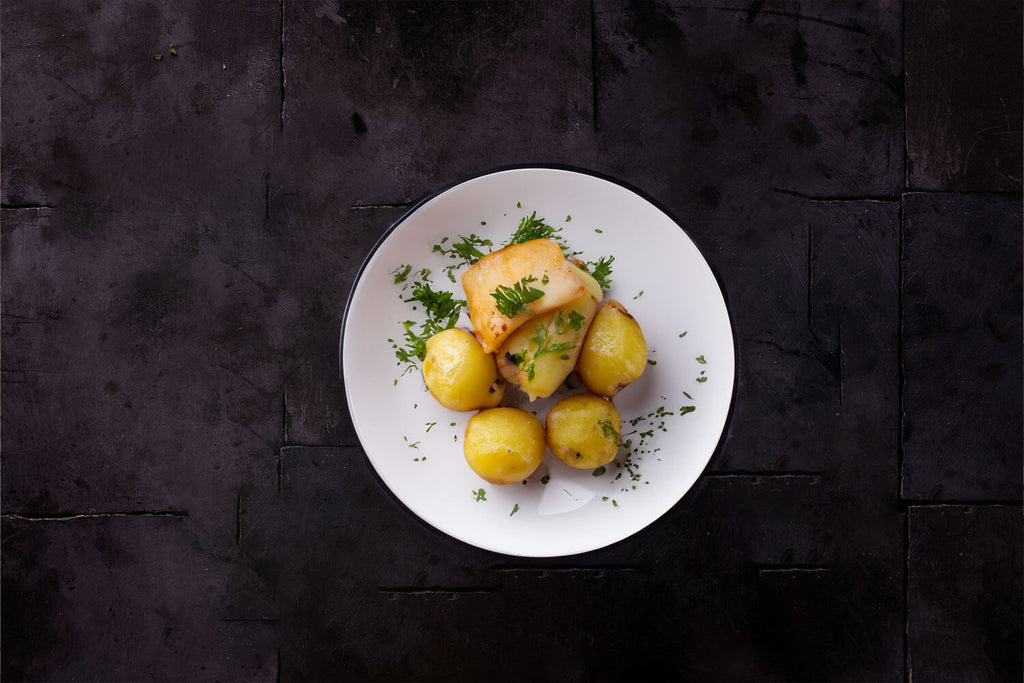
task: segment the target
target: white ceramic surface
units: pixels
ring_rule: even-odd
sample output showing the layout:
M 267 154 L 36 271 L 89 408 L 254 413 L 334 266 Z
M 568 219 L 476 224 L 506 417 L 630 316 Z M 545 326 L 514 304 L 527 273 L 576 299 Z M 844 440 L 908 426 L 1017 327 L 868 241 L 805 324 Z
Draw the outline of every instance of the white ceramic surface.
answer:
M 518 168 L 476 177 L 433 196 L 401 219 L 371 253 L 351 294 L 342 331 L 341 364 L 349 408 L 361 444 L 382 481 L 408 509 L 439 530 L 474 546 L 514 556 L 543 557 L 570 555 L 600 548 L 632 535 L 658 519 L 687 493 L 704 469 L 723 432 L 732 399 L 735 370 L 734 340 L 722 292 L 706 261 L 680 226 L 647 200 L 616 183 L 584 173 L 554 168 Z M 549 224 L 563 228 L 562 239 L 586 261 L 613 254 L 612 285 L 606 296 L 621 301 L 641 324 L 649 345 L 649 364 L 643 376 L 613 399 L 623 419 L 623 438 L 633 440 L 627 468 L 624 448 L 601 476 L 564 467 L 549 451 L 540 467 L 525 484 L 498 486 L 482 481 L 466 465 L 462 451 L 463 431 L 470 414 L 450 411 L 437 404 L 426 390 L 420 372 L 403 374 L 389 339 L 401 340 L 404 320 L 421 320 L 393 278 L 400 265 L 432 269 L 431 283 L 464 299 L 460 283 L 450 283 L 441 270 L 451 262 L 431 250 L 434 244 L 471 233 L 492 239 L 497 249 L 512 234 L 522 217 L 534 211 Z M 568 389 L 530 405 L 522 398 L 514 404 L 536 411 L 541 421 L 555 400 L 573 391 Z M 681 415 L 681 406 L 695 406 L 693 411 Z M 470 327 L 465 312 L 459 326 Z M 481 487 L 487 499 L 477 500 Z

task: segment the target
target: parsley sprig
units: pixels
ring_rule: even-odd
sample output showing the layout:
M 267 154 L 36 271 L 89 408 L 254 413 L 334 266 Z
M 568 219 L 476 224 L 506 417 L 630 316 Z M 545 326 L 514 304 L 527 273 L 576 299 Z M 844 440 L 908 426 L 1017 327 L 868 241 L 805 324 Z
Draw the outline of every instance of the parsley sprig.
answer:
M 525 305 L 539 299 L 544 295 L 544 291 L 530 286 L 528 284 L 537 280 L 532 276 L 526 276 L 512 286 L 498 285 L 494 292 L 490 295 L 495 299 L 497 311 L 507 318 L 511 318 L 517 315 Z
M 536 326 L 535 335 L 529 340 L 537 347 L 531 358 L 529 351 L 525 349 L 510 355 L 510 360 L 518 366 L 526 370 L 528 381 L 533 381 L 535 377 L 535 364 L 538 358 L 548 353 L 561 353 L 572 349 L 578 344 L 576 340 L 552 343 L 546 325 L 541 324 Z
M 438 243 L 433 245 L 432 251 L 447 256 L 455 262 L 445 266 L 444 271 L 451 282 L 456 282 L 454 271 L 464 266 L 470 266 L 491 251 L 493 245 L 492 240 L 480 237 L 474 233 L 467 236 L 462 235 L 458 236 L 458 241 L 452 241 L 448 247 L 449 238 L 445 237 Z
M 505 245 L 522 243 L 536 239 L 551 239 L 559 242 L 558 234 L 563 230 L 552 226 L 545 223 L 543 218 L 537 219 L 535 210 L 530 216 L 526 216 L 522 218 L 518 227 L 509 240 Z
M 585 263 L 585 268 L 590 275 L 596 280 L 603 290 L 608 290 L 611 286 L 611 264 L 615 258 L 614 256 L 600 257 L 597 261 L 590 261 Z
M 426 279 L 429 275 L 429 271 L 423 270 L 420 275 L 425 279 L 413 283 L 412 295 L 403 301 L 407 303 L 416 303 L 422 305 L 426 313 L 426 320 L 418 325 L 415 321 L 407 320 L 402 323 L 404 330 L 403 335 L 404 345 L 394 343 L 395 355 L 400 364 L 406 365 L 406 372 L 416 370 L 418 361 L 422 362 L 425 358 L 427 341 L 437 333 L 455 326 L 466 302 L 455 298 L 451 292 L 434 290 Z M 396 274 L 396 283 L 403 282 L 410 272 L 402 267 Z

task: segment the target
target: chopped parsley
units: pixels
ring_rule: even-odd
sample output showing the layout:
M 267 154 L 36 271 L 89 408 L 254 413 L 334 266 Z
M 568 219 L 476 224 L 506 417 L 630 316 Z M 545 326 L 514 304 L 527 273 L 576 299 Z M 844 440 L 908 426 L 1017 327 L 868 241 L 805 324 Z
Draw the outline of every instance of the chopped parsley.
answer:
M 403 345 L 392 342 L 399 364 L 407 365 L 406 372 L 417 369 L 417 361 L 422 361 L 425 357 L 427 341 L 437 333 L 455 326 L 466 302 L 455 298 L 451 292 L 434 290 L 426 280 L 431 272 L 427 269 L 421 269 L 417 275 L 423 279 L 412 284 L 412 292 L 410 297 L 402 300 L 408 303 L 415 303 L 423 306 L 428 318 L 419 324 L 411 320 L 403 321 Z M 396 284 L 405 283 L 412 270 L 412 266 L 401 266 L 394 272 Z M 403 284 L 403 289 L 407 288 L 410 284 Z
M 394 283 L 399 284 L 406 281 L 408 277 L 412 270 L 412 265 L 403 265 L 405 266 L 400 266 L 393 271 L 394 275 Z
M 486 494 L 485 490 L 481 487 L 480 489 L 471 491 L 477 502 L 486 501 Z
M 512 509 L 509 516 L 511 517 L 513 515 L 517 512 L 519 511 L 520 507 L 518 503 L 516 503 Z
M 610 288 L 612 282 L 610 277 L 612 270 L 611 265 L 615 258 L 613 255 L 607 257 L 603 257 L 595 261 L 586 262 L 585 269 L 598 283 L 602 289 L 606 290 Z
M 507 318 L 513 318 L 520 312 L 525 305 L 541 298 L 544 294 L 543 290 L 528 286 L 532 282 L 536 282 L 536 277 L 528 276 L 523 278 L 512 286 L 499 285 L 491 295 L 495 299 L 497 311 Z
M 555 320 L 556 334 L 563 335 L 571 330 L 576 331 L 580 330 L 585 319 L 585 317 L 578 311 L 574 309 L 570 311 L 568 318 L 564 318 L 561 309 L 558 313 Z
M 602 465 L 593 470 L 592 476 L 597 477 L 601 476 L 606 473 L 606 468 Z
M 512 235 L 506 245 L 517 244 L 537 239 L 549 239 L 557 242 L 564 252 L 566 245 L 561 242 L 559 235 L 563 229 L 551 226 L 544 222 L 544 219 L 537 219 L 535 210 L 528 216 L 522 218 L 519 225 L 516 230 Z
M 446 236 L 439 243 L 432 246 L 432 251 L 449 257 L 454 263 L 445 266 L 444 270 L 449 280 L 455 282 L 454 270 L 466 266 L 470 266 L 491 251 L 493 244 L 491 240 L 480 237 L 474 233 L 467 236 L 460 235 L 457 241 L 453 241 L 450 246 L 446 246 L 449 240 Z
M 611 420 L 606 419 L 600 421 L 598 423 L 602 430 L 603 435 L 613 442 L 616 446 L 621 445 L 621 439 L 620 434 L 616 430 Z
M 576 340 L 562 342 L 552 343 L 546 325 L 537 325 L 535 336 L 529 340 L 536 345 L 536 350 L 532 359 L 526 367 L 528 380 L 531 381 L 535 378 L 535 363 L 538 358 L 547 353 L 560 353 L 576 347 Z M 528 353 L 524 350 L 518 354 L 513 354 L 512 359 L 521 368 L 528 357 Z M 521 362 L 516 362 L 517 356 Z
M 680 407 L 679 411 L 679 415 L 684 415 L 695 411 L 695 406 L 692 405 L 688 406 L 684 406 Z
M 696 357 L 696 361 L 701 364 L 706 364 L 707 362 L 704 357 L 703 355 Z

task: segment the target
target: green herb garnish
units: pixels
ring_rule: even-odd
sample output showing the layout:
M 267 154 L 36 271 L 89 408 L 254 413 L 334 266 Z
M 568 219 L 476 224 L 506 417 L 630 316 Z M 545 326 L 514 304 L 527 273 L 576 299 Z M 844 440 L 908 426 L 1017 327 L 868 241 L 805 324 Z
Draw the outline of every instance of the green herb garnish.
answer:
M 509 516 L 511 516 L 518 512 L 520 508 L 520 506 L 516 503 L 513 508 Z
M 557 314 L 555 322 L 556 332 L 559 335 L 563 335 L 572 330 L 580 330 L 585 317 L 578 311 L 574 309 L 570 313 L 567 319 L 563 317 L 561 309 Z
M 602 465 L 593 470 L 592 476 L 597 477 L 601 476 L 606 473 L 606 468 Z
M 486 494 L 485 490 L 481 487 L 480 489 L 471 491 L 475 497 L 476 502 L 486 501 Z
M 528 380 L 531 381 L 535 378 L 535 363 L 538 358 L 547 353 L 559 353 L 570 350 L 576 346 L 576 340 L 555 343 L 551 343 L 546 325 L 537 325 L 535 336 L 529 340 L 536 345 L 537 349 L 532 359 L 526 368 Z
M 680 407 L 679 412 L 680 415 L 684 415 L 695 411 L 695 406 L 684 406 Z
M 557 234 L 561 232 L 561 228 L 556 228 L 546 224 L 542 218 L 538 220 L 535 210 L 531 215 L 523 218 L 518 227 L 506 244 L 517 244 L 537 239 L 547 239 L 558 240 Z
M 490 294 L 496 301 L 496 309 L 505 317 L 512 318 L 520 312 L 525 305 L 539 299 L 544 295 L 544 291 L 533 287 L 528 287 L 529 283 L 536 281 L 536 277 L 528 276 L 523 278 L 511 287 L 500 285 Z
M 590 261 L 585 264 L 585 269 L 598 283 L 605 291 L 611 287 L 611 280 L 610 276 L 612 271 L 611 264 L 615 260 L 615 256 L 601 257 L 596 261 Z
M 616 430 L 611 420 L 606 419 L 599 421 L 599 424 L 605 437 L 609 438 L 616 446 L 621 445 L 621 439 L 620 434 Z
M 394 283 L 399 284 L 405 281 L 412 270 L 412 265 L 406 265 L 404 267 L 400 266 L 394 271 Z

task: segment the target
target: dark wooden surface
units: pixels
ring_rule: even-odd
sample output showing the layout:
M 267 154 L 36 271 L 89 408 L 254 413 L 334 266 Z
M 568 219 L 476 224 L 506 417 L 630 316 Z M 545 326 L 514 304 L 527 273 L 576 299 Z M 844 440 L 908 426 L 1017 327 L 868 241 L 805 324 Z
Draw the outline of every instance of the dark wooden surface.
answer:
M 8 0 L 0 6 L 2 96 L 2 680 L 709 680 L 1020 681 L 1022 676 L 1022 19 L 1020 3 L 969 0 L 594 2 L 115 2 Z M 657 524 L 622 543 L 585 555 L 538 562 L 482 552 L 439 534 L 409 514 L 375 479 L 350 423 L 337 370 L 337 340 L 344 303 L 362 258 L 411 203 L 442 186 L 504 164 L 543 162 L 593 169 L 640 187 L 676 215 L 722 278 L 737 329 L 738 369 L 735 410 L 719 450 L 691 492 Z

